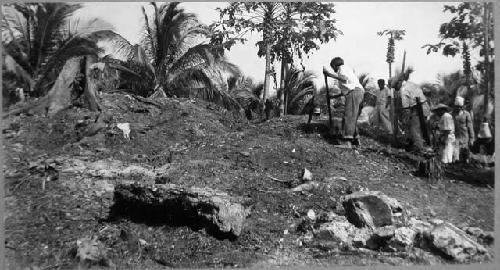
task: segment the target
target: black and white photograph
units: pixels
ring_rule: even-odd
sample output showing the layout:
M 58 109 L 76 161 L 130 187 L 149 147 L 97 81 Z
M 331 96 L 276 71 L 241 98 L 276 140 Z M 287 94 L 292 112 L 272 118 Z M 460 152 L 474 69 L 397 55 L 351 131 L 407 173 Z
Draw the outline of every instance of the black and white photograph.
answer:
M 1 136 L 2 196 L 3 264 L 0 269 L 25 270 L 100 269 L 242 268 L 379 267 L 427 266 L 431 267 L 492 266 L 495 261 L 495 19 L 499 9 L 494 2 L 231 2 L 46 2 L 6 1 L 1 4 L 2 61 Z

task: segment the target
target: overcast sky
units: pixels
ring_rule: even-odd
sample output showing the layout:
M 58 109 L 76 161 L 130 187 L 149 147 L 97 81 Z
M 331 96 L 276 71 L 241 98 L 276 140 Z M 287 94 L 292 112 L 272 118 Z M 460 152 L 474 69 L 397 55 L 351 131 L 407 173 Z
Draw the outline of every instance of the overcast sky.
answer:
M 387 39 L 378 36 L 377 32 L 387 28 L 406 29 L 405 39 L 396 43 L 396 61 L 393 65 L 400 68 L 404 49 L 407 53 L 406 58 L 407 66 L 413 66 L 415 71 L 411 79 L 418 83 L 435 81 L 438 74 L 443 73 L 453 72 L 462 68 L 460 57 L 453 58 L 442 56 L 441 53 L 426 54 L 426 50 L 421 48 L 423 44 L 439 42 L 438 31 L 440 25 L 450 19 L 450 14 L 442 12 L 444 4 L 453 4 L 442 2 L 398 2 L 394 3 L 386 2 L 341 2 L 335 4 L 337 13 L 333 16 L 338 20 L 338 27 L 344 34 L 337 39 L 321 46 L 321 49 L 312 53 L 309 59 L 304 60 L 305 68 L 315 71 L 318 76 L 318 82 L 322 86 L 321 74 L 322 66 L 329 63 L 330 59 L 336 56 L 340 56 L 359 73 L 368 73 L 375 78 L 386 78 L 388 74 L 388 67 L 385 61 L 386 53 Z M 133 44 L 139 41 L 142 29 L 143 21 L 140 6 L 148 4 L 144 2 L 108 2 L 96 3 L 86 3 L 84 8 L 77 13 L 78 16 L 93 16 L 102 18 L 114 25 L 116 31 L 127 39 Z M 264 59 L 257 56 L 257 49 L 254 44 L 259 38 L 259 33 L 247 37 L 249 41 L 243 45 L 239 44 L 233 47 L 228 53 L 228 58 L 240 67 L 245 74 L 259 81 L 263 81 L 264 69 Z M 181 4 L 187 11 L 196 13 L 203 23 L 209 24 L 218 19 L 218 14 L 214 9 L 227 4 L 222 2 L 189 2 Z M 479 59 L 479 54 L 473 53 L 472 58 L 473 63 Z M 279 71 L 279 63 L 275 63 L 275 69 Z

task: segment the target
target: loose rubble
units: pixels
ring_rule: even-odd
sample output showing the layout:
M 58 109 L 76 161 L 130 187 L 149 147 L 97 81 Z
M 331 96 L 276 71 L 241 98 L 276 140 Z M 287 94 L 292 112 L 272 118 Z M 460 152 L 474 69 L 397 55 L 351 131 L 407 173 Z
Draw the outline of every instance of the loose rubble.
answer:
M 466 231 L 460 229 L 451 224 L 438 219 L 427 222 L 412 218 L 404 224 L 392 222 L 394 215 L 398 216 L 402 215 L 403 210 L 401 205 L 396 200 L 376 191 L 362 192 L 356 192 L 342 197 L 345 212 L 345 216 L 339 216 L 332 212 L 320 212 L 317 219 L 303 218 L 297 229 L 304 234 L 302 239 L 306 242 L 321 242 L 323 247 L 340 247 L 344 246 L 361 249 L 379 250 L 389 252 L 411 252 L 415 248 L 419 248 L 458 262 L 472 261 L 483 256 L 489 256 L 487 249 L 469 235 L 474 235 L 478 238 L 488 238 L 488 234 L 483 232 L 478 228 L 466 228 Z M 313 235 L 312 239 L 308 236 L 309 230 Z

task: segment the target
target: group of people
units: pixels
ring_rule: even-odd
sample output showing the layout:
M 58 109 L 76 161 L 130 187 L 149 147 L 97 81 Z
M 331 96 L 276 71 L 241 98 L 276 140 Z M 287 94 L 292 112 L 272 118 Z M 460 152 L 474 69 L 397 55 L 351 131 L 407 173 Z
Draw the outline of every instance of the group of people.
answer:
M 464 107 L 464 101 L 463 97 L 457 97 L 452 108 L 443 103 L 431 108 L 420 86 L 410 81 L 409 76 L 410 72 L 403 72 L 397 78 L 391 79 L 387 85 L 383 79 L 378 80 L 379 90 L 372 122 L 380 126 L 390 134 L 393 134 L 393 123 L 397 123 L 397 129 L 408 138 L 416 151 L 425 152 L 435 150 L 439 153 L 441 162 L 450 163 L 459 161 L 468 162 L 470 149 L 474 141 L 474 133 L 471 114 Z M 336 56 L 331 61 L 329 66 L 323 66 L 323 76 L 332 78 L 336 81 L 335 86 L 341 92 L 330 98 L 337 98 L 343 96 L 345 100 L 345 109 L 342 124 L 342 137 L 339 146 L 348 148 L 352 147 L 352 142 L 357 139 L 357 120 L 361 111 L 361 106 L 365 91 L 353 69 L 345 64 L 342 58 Z M 391 113 L 390 107 L 393 99 L 395 110 Z

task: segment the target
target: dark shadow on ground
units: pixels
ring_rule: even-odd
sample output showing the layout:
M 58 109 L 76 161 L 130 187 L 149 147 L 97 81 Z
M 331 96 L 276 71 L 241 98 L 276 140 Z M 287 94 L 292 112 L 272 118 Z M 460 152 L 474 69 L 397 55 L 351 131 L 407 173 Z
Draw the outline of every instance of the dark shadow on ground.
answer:
M 191 208 L 179 201 L 175 200 L 168 200 L 164 203 L 160 204 L 153 204 L 137 203 L 133 204 L 121 203 L 117 203 L 113 204 L 109 212 L 106 222 L 116 222 L 123 218 L 131 221 L 135 223 L 142 223 L 151 226 L 162 226 L 166 225 L 172 227 L 181 227 L 185 226 L 190 228 L 194 231 L 205 229 L 207 233 L 220 240 L 226 239 L 233 240 L 237 239 L 231 234 L 219 231 L 217 227 L 212 225 L 197 214 L 197 209 Z

